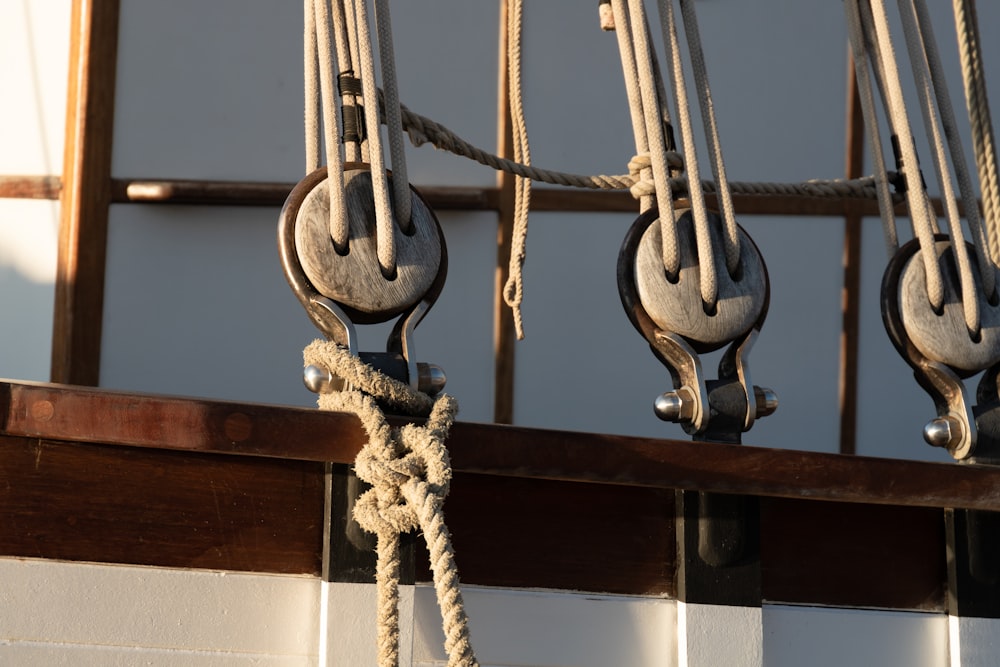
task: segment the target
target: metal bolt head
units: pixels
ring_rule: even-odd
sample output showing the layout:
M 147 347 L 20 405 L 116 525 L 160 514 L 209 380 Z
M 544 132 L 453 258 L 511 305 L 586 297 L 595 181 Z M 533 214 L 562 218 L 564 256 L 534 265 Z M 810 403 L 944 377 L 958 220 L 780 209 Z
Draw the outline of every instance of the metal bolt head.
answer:
M 954 419 L 950 417 L 938 417 L 928 422 L 925 426 L 923 432 L 925 441 L 932 446 L 946 448 L 957 442 L 962 438 L 961 425 Z
M 305 367 L 303 374 L 303 380 L 306 387 L 312 392 L 317 394 L 326 393 L 332 390 L 333 381 L 333 377 L 329 370 L 323 367 L 314 365 L 309 365 Z
M 774 413 L 778 407 L 779 402 L 776 392 L 769 388 L 754 386 L 754 392 L 756 404 L 757 418 L 765 417 Z
M 679 422 L 681 418 L 684 400 L 676 392 L 670 391 L 662 394 L 654 400 L 654 412 L 659 419 L 670 422 Z
M 444 388 L 447 380 L 446 375 L 442 368 L 435 364 L 420 363 L 418 366 L 418 385 L 420 390 L 430 396 L 434 396 L 441 392 Z

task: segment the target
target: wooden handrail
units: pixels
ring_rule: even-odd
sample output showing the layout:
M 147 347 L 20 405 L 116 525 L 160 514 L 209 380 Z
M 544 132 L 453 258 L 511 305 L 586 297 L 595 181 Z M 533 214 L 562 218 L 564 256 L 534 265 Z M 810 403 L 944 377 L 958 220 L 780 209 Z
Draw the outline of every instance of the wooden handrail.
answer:
M 864 457 L 616 435 L 570 432 L 462 422 L 455 424 L 449 439 L 453 467 L 459 472 L 500 476 L 656 488 L 696 490 L 764 496 L 889 505 L 1000 510 L 1000 469 L 995 468 Z M 206 453 L 351 463 L 366 438 L 358 420 L 351 415 L 300 408 L 127 393 L 63 385 L 0 381 L 0 434 L 79 443 L 94 443 Z

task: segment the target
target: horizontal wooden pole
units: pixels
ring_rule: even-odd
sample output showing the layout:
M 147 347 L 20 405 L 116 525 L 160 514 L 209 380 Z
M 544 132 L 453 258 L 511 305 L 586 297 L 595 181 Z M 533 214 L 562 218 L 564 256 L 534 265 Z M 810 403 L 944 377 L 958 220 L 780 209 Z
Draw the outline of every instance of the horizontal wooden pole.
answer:
M 147 179 L 112 179 L 112 202 L 212 206 L 248 206 L 281 207 L 295 183 L 276 182 Z M 851 198 L 831 198 L 779 195 L 733 195 L 735 210 L 742 215 L 765 215 L 834 217 L 855 216 L 878 217 L 879 213 L 877 202 L 871 199 Z M 532 190 L 531 210 L 539 212 L 583 212 L 638 213 L 638 204 L 628 192 L 545 187 L 537 187 Z M 499 209 L 499 189 L 495 187 L 469 187 L 420 185 L 416 188 L 435 210 L 486 210 L 495 211 Z M 58 199 L 61 188 L 59 176 L 0 176 L 0 198 Z M 898 217 L 907 217 L 906 205 L 901 202 L 894 209 Z M 944 215 L 940 198 L 933 198 L 932 203 L 938 215 Z M 709 207 L 718 207 L 714 195 L 706 195 Z
M 42 176 L 0 175 L 0 198 L 56 200 L 60 198 L 61 186 L 61 179 L 57 176 Z
M 448 444 L 455 471 L 501 476 L 654 488 L 697 490 L 763 496 L 891 505 L 1000 510 L 1000 469 L 705 443 L 467 423 L 455 424 Z M 104 390 L 39 383 L 4 382 L 0 384 L 0 413 L 3 434 L 52 440 L 342 463 L 352 463 L 366 438 L 358 420 L 351 415 L 298 408 L 122 393 Z

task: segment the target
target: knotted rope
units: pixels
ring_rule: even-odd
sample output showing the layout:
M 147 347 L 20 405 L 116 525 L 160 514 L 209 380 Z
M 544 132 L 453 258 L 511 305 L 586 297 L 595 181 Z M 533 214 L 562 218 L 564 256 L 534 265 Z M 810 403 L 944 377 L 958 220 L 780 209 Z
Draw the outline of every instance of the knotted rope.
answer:
M 450 460 L 444 442 L 458 410 L 456 400 L 445 393 L 433 399 L 405 384 L 376 371 L 336 343 L 317 339 L 303 350 L 305 364 L 325 367 L 346 381 L 352 390 L 320 394 L 318 401 L 320 409 L 353 413 L 358 416 L 369 438 L 356 460 L 356 472 L 359 478 L 373 486 L 356 501 L 354 516 L 362 528 L 377 535 L 378 663 L 380 667 L 395 667 L 399 662 L 399 624 L 398 603 L 400 534 L 420 527 L 427 544 L 437 597 L 442 616 L 449 667 L 471 667 L 479 665 L 470 642 L 468 621 L 459 585 L 458 572 L 448 530 L 444 522 L 443 504 L 449 490 L 451 478 Z M 411 416 L 427 418 L 425 425 L 410 424 L 397 428 L 389 425 L 375 398 Z

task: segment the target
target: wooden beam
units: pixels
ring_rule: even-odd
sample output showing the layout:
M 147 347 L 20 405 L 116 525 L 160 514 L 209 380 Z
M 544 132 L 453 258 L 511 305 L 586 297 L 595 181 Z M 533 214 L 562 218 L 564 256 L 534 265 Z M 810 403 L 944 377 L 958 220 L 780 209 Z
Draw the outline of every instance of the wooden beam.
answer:
M 28 176 L 10 175 L 4 176 L 0 175 L 0 198 L 23 199 L 33 199 L 50 200 L 59 199 L 61 188 L 61 179 L 57 176 Z
M 840 416 L 840 454 L 856 454 L 858 385 L 859 329 L 861 290 L 861 259 L 862 215 L 854 210 L 845 216 L 844 225 L 842 308 L 842 324 L 840 336 L 840 350 L 838 374 L 838 401 Z M 853 59 L 849 53 L 848 58 L 848 77 L 846 124 L 845 177 L 851 179 L 861 176 L 864 165 L 864 124 Z
M 1000 510 L 1000 468 L 886 459 L 615 435 L 555 431 L 487 424 L 457 423 L 448 441 L 456 471 L 498 476 L 665 489 L 679 489 L 762 496 L 907 506 Z M 0 435 L 217 454 L 257 456 L 351 464 L 366 439 L 359 421 L 352 415 L 298 408 L 144 395 L 40 383 L 0 382 Z
M 74 0 L 72 9 L 70 59 L 60 228 L 55 296 L 51 372 L 52 380 L 83 385 L 98 385 L 99 379 L 108 212 L 111 196 L 111 162 L 119 15 L 119 0 Z
M 503 294 L 508 277 L 514 221 L 515 180 L 513 175 L 500 170 L 497 175 L 498 187 L 497 249 L 494 288 L 494 404 L 493 419 L 495 423 L 508 424 L 513 422 L 515 355 L 516 337 L 512 310 L 506 304 Z M 510 9 L 507 0 L 501 0 L 499 21 L 498 92 L 498 152 L 501 157 L 513 158 L 513 134 L 510 107 L 510 82 L 507 64 L 509 39 L 507 17 Z

